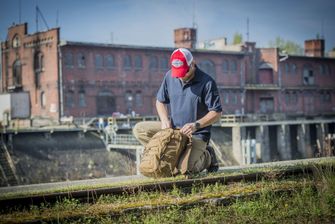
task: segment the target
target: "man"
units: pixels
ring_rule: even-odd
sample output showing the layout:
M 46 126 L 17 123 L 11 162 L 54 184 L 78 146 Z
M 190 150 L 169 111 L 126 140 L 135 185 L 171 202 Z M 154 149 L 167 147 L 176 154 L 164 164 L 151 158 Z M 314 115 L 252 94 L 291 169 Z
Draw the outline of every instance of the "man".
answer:
M 215 81 L 207 74 L 198 68 L 190 51 L 184 48 L 179 48 L 173 52 L 170 59 L 171 69 L 166 74 L 157 94 L 156 107 L 161 122 L 140 122 L 134 127 L 133 132 L 136 138 L 145 146 L 153 135 L 161 129 L 168 128 L 179 128 L 182 133 L 192 138 L 192 150 L 189 156 L 188 165 L 188 172 L 193 173 L 198 173 L 205 169 L 209 172 L 217 171 L 218 167 L 216 158 L 213 149 L 207 146 L 210 139 L 210 135 L 211 125 L 217 121 L 221 115 L 222 109 L 219 95 Z M 168 104 L 170 107 L 168 110 Z

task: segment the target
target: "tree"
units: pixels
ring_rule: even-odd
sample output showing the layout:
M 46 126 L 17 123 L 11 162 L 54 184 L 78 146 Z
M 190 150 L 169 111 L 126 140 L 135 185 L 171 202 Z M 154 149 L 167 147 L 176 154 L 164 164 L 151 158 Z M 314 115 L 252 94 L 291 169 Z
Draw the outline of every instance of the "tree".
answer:
M 241 44 L 243 42 L 243 38 L 241 33 L 236 32 L 234 35 L 233 39 L 233 43 L 234 45 L 237 44 Z
M 299 55 L 303 54 L 303 48 L 298 44 L 294 42 L 289 40 L 285 40 L 282 38 L 278 36 L 279 37 L 276 37 L 275 41 L 270 41 L 268 46 L 278 48 L 281 50 L 279 51 L 284 51 L 289 54 L 292 54 Z

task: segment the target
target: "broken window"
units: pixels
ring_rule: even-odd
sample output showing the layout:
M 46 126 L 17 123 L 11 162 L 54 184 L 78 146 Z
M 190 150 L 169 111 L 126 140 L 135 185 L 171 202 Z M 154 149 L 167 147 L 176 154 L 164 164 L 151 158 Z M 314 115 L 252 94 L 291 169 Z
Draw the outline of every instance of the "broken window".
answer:
M 305 66 L 303 70 L 303 84 L 306 85 L 314 85 L 314 77 L 312 68 L 309 66 Z

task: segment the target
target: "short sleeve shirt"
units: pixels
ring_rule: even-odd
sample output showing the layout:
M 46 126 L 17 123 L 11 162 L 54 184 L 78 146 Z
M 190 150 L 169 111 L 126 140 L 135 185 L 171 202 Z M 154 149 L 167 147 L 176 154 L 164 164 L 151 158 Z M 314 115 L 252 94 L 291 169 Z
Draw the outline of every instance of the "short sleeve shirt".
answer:
M 210 111 L 222 112 L 219 93 L 215 82 L 213 78 L 198 68 L 196 66 L 195 75 L 192 80 L 184 84 L 180 79 L 171 77 L 171 71 L 168 71 L 164 77 L 163 81 L 157 94 L 157 100 L 162 103 L 170 105 L 171 120 L 173 128 L 180 128 L 187 123 L 192 123 L 202 118 Z M 193 135 L 198 135 L 205 141 L 209 141 L 210 137 L 210 133 L 211 125 L 198 130 Z

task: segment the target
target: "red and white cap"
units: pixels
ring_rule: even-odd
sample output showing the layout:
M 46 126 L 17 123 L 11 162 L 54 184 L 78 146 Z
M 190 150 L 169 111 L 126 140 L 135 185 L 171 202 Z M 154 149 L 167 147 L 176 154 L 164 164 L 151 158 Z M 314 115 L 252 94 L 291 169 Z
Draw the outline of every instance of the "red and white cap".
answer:
M 177 48 L 171 55 L 170 61 L 171 65 L 171 71 L 172 77 L 179 78 L 181 78 L 185 76 L 188 71 L 191 64 L 193 60 L 193 57 L 191 53 L 188 49 L 184 48 Z

